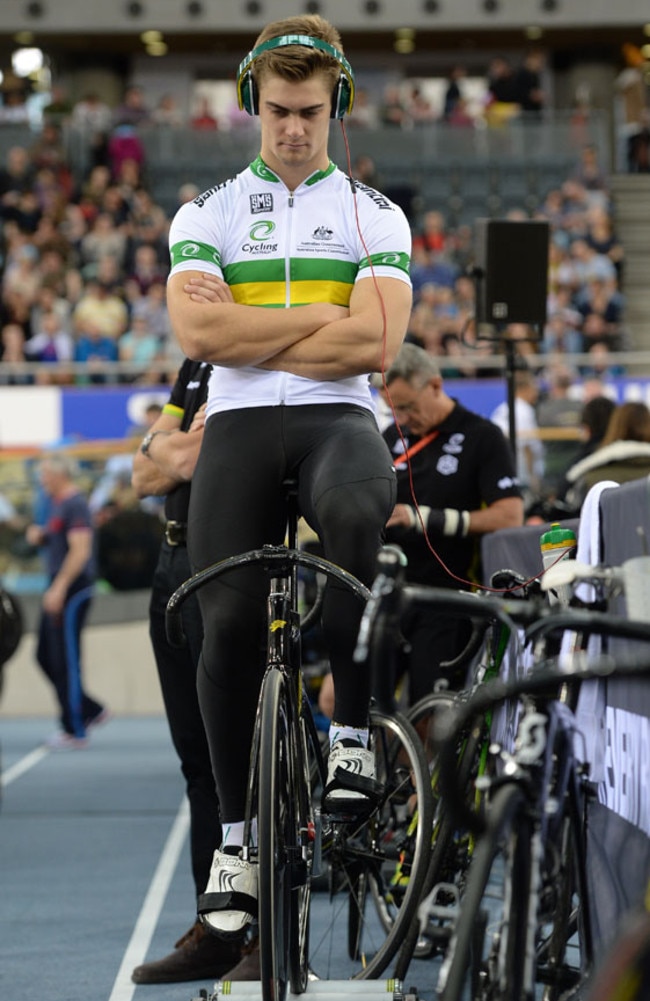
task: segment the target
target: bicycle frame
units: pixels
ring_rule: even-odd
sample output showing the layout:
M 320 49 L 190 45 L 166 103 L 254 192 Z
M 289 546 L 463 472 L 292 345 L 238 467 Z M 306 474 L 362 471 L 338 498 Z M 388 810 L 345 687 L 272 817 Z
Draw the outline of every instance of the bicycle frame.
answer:
M 288 682 L 289 702 L 289 730 L 292 749 L 290 760 L 296 761 L 298 754 L 302 754 L 302 741 L 298 736 L 299 721 L 304 707 L 301 699 L 300 650 L 301 646 L 299 618 L 295 605 L 294 570 L 293 566 L 289 573 L 271 577 L 267 602 L 267 647 L 265 672 L 261 685 L 251 747 L 250 770 L 251 778 L 255 773 L 255 767 L 259 755 L 261 714 L 265 679 L 270 671 L 279 670 Z M 248 847 L 251 843 L 251 824 L 256 814 L 254 800 L 257 795 L 257 788 L 251 780 L 248 785 L 245 817 L 243 857 L 248 858 Z M 301 853 L 304 858 L 307 847 L 307 836 L 314 836 L 313 815 L 301 828 Z M 300 806 L 305 818 L 310 814 L 310 798 L 301 796 Z M 319 770 L 323 775 L 325 768 L 320 750 L 317 744 L 314 748 Z M 295 787 L 300 793 L 304 784 L 296 781 Z

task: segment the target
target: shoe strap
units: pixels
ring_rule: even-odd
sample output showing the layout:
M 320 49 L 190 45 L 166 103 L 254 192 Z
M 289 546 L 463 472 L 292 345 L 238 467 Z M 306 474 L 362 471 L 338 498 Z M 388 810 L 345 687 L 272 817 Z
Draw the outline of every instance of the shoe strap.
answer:
M 331 780 L 326 786 L 323 795 L 324 800 L 332 790 L 343 790 L 357 793 L 367 797 L 370 801 L 375 802 L 381 797 L 383 790 L 382 784 L 373 779 L 366 777 L 353 774 L 346 769 L 341 767 L 337 767 Z
M 210 892 L 202 894 L 198 897 L 197 913 L 201 915 L 216 911 L 239 911 L 256 917 L 258 912 L 258 903 L 256 898 L 246 893 L 235 891 L 226 891 L 222 892 Z

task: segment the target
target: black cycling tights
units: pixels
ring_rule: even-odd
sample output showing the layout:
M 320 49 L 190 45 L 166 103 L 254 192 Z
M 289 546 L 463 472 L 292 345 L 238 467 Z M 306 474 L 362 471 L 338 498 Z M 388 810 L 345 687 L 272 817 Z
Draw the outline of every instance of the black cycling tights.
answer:
M 269 544 L 280 544 L 285 537 L 286 501 L 283 483 L 288 477 L 297 477 L 300 511 L 320 538 L 325 556 L 370 585 L 383 527 L 395 503 L 395 486 L 390 454 L 369 411 L 349 405 L 335 404 L 292 407 L 284 406 L 240 410 L 212 416 L 206 424 L 200 458 L 193 478 L 189 519 L 189 552 L 194 573 L 227 556 Z M 244 568 L 199 591 L 205 636 L 198 676 L 199 695 L 224 822 L 243 819 L 251 737 L 262 670 L 265 639 L 265 598 L 269 579 L 256 568 Z M 357 597 L 335 585 L 327 589 L 323 610 L 323 629 L 335 685 L 335 721 L 352 726 L 366 726 L 371 678 L 351 660 L 363 607 Z

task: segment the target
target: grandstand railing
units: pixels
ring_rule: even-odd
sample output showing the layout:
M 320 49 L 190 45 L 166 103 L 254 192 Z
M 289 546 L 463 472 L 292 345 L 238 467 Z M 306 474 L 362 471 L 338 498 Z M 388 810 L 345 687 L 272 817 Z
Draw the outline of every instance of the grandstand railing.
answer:
M 538 168 L 561 169 L 569 162 L 576 163 L 582 146 L 591 142 L 598 147 L 603 165 L 607 168 L 611 162 L 611 142 L 609 116 L 603 111 L 593 111 L 586 121 L 576 121 L 571 112 L 548 111 L 541 121 L 521 115 L 499 126 L 490 126 L 481 118 L 472 126 L 456 126 L 440 121 L 410 129 L 363 129 L 351 123 L 347 128 L 352 158 L 364 153 L 372 157 L 380 171 L 392 167 L 421 174 L 430 169 L 489 161 L 505 166 L 525 163 Z M 139 127 L 138 133 L 144 145 L 148 162 L 158 171 L 183 171 L 189 181 L 196 177 L 203 184 L 218 183 L 239 169 L 259 151 L 258 122 L 251 120 L 250 125 L 235 129 L 210 131 L 154 125 Z M 62 134 L 70 165 L 75 172 L 83 176 L 90 164 L 90 137 L 65 119 L 61 122 Z M 39 131 L 26 124 L 1 124 L 0 141 L 5 149 L 12 145 L 31 146 Z M 331 154 L 337 163 L 344 164 L 346 157 L 345 142 L 337 123 L 332 128 Z
M 84 385 L 89 384 L 142 383 L 142 379 L 156 375 L 175 378 L 179 360 L 160 359 L 143 363 L 102 361 L 101 368 L 90 368 L 87 362 L 60 362 L 50 363 L 28 362 L 0 362 L 0 386 L 11 389 L 14 384 L 11 378 L 32 377 L 37 385 L 65 384 L 66 379 L 73 383 L 77 380 Z M 465 353 L 447 358 L 443 355 L 437 355 L 436 360 L 443 372 L 455 370 L 465 365 L 474 369 L 500 370 L 505 374 L 508 362 L 505 354 L 497 353 L 490 355 L 476 354 L 469 348 Z M 617 369 L 624 369 L 626 374 L 650 374 L 650 351 L 627 350 L 607 353 L 607 369 L 603 373 L 603 381 Z M 578 370 L 593 368 L 594 360 L 590 354 L 560 354 L 552 352 L 546 354 L 533 354 L 525 356 L 526 367 L 543 375 L 544 370 L 559 360 Z

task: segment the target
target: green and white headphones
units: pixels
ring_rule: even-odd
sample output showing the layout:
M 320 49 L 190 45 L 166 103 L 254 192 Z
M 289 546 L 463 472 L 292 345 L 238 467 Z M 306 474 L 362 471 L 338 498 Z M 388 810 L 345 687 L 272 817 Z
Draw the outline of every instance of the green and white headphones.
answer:
M 256 59 L 264 52 L 280 47 L 297 45 L 319 50 L 327 54 L 337 61 L 341 68 L 341 73 L 332 95 L 331 118 L 342 119 L 344 115 L 351 112 L 354 103 L 355 87 L 354 76 L 351 65 L 340 51 L 323 40 L 309 35 L 290 34 L 272 38 L 253 49 L 242 61 L 238 69 L 237 82 L 237 95 L 239 108 L 251 115 L 258 114 L 259 101 L 257 88 L 251 68 Z

